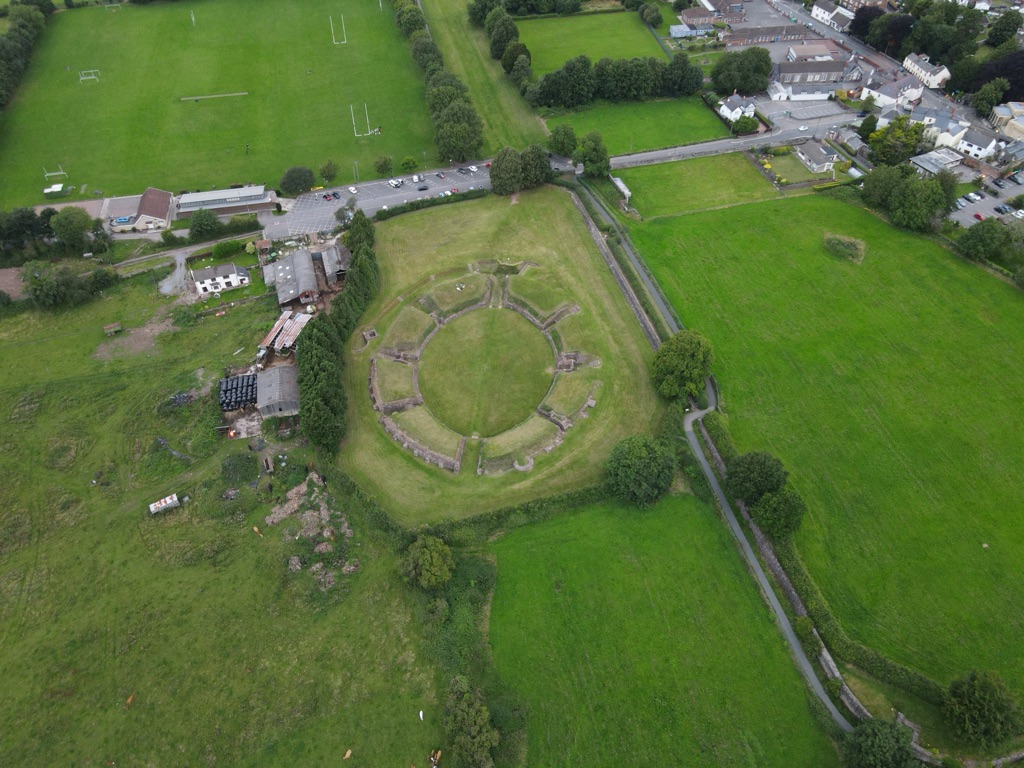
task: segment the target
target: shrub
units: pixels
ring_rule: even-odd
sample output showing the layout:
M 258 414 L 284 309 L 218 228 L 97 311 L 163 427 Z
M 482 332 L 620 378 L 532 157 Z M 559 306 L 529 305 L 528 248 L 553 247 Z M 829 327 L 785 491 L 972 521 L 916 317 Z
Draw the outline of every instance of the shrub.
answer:
M 653 381 L 658 391 L 662 396 L 672 398 L 676 397 L 695 396 L 703 389 L 714 359 L 710 342 L 701 334 L 691 330 L 682 330 L 675 334 L 658 349 L 653 362 Z
M 494 765 L 490 750 L 499 744 L 499 734 L 492 724 L 488 708 L 484 704 L 481 692 L 471 686 L 468 679 L 461 674 L 452 679 L 445 708 L 444 725 L 451 751 L 458 756 L 460 765 L 487 768 Z
M 788 475 L 781 462 L 776 458 L 765 452 L 750 452 L 737 457 L 727 467 L 726 487 L 730 494 L 752 506 L 758 502 L 765 494 L 777 492 L 785 485 Z
M 858 724 L 854 731 L 844 738 L 844 764 L 850 768 L 909 768 L 913 765 L 911 746 L 911 731 L 894 722 L 873 718 Z
M 950 683 L 944 706 L 944 714 L 957 736 L 970 744 L 983 747 L 995 746 L 1020 733 L 1024 724 L 1018 704 L 1003 680 L 989 672 L 972 671 Z
M 823 242 L 826 251 L 837 258 L 848 260 L 859 265 L 863 260 L 866 250 L 866 245 L 864 241 L 855 238 L 829 233 L 824 233 Z
M 310 168 L 303 166 L 293 166 L 285 171 L 280 183 L 281 190 L 288 196 L 292 197 L 307 191 L 311 189 L 315 183 L 315 176 L 313 172 Z
M 614 447 L 606 464 L 606 480 L 609 490 L 618 497 L 641 507 L 648 506 L 666 492 L 671 484 L 676 465 L 675 458 L 670 449 L 662 442 L 648 435 L 634 435 L 622 439 Z
M 212 251 L 212 255 L 214 259 L 219 259 L 244 251 L 244 245 L 241 241 L 235 240 L 229 240 L 214 244 Z
M 408 549 L 402 563 L 403 575 L 407 582 L 414 583 L 426 591 L 440 589 L 450 580 L 455 567 L 451 550 L 439 537 L 426 535 L 418 537 Z

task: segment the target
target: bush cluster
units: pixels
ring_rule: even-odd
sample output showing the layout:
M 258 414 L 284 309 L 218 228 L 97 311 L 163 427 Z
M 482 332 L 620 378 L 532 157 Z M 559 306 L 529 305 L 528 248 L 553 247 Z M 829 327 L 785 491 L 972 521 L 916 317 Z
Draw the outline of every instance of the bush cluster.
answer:
M 181 238 L 168 231 L 162 232 L 162 240 L 165 245 L 172 246 L 190 243 L 195 244 L 209 241 L 231 234 L 242 234 L 260 230 L 260 225 L 255 214 L 242 214 L 231 217 L 227 222 L 223 222 L 214 212 L 206 209 L 199 209 L 194 212 L 189 220 L 189 235 L 187 239 Z
M 412 200 L 402 205 L 391 207 L 386 210 L 378 210 L 374 216 L 374 221 L 381 222 L 396 216 L 425 208 L 429 208 L 461 201 L 482 198 L 492 193 L 490 189 L 477 189 L 458 193 L 443 197 L 432 197 Z
M 526 99 L 535 106 L 574 109 L 587 105 L 600 98 L 613 102 L 644 101 L 656 98 L 689 96 L 697 93 L 702 86 L 703 74 L 700 68 L 691 64 L 686 54 L 678 54 L 668 63 L 653 57 L 614 60 L 604 57 L 595 64 L 586 56 L 579 56 L 565 63 L 562 68 L 544 75 L 537 84 L 526 90 Z
M 435 145 L 441 160 L 460 161 L 477 156 L 483 144 L 483 124 L 468 95 L 468 88 L 454 75 L 445 69 L 443 58 L 440 50 L 430 37 L 422 13 L 412 0 L 395 0 L 396 22 L 409 39 L 414 60 L 423 72 L 427 85 L 426 98 L 435 133 Z
M 116 273 L 108 269 L 97 269 L 86 275 L 77 275 L 68 267 L 63 265 L 55 266 L 41 262 L 30 262 L 24 266 L 22 276 L 28 296 L 35 305 L 43 309 L 54 310 L 75 306 L 87 302 L 103 290 L 116 284 L 119 279 Z

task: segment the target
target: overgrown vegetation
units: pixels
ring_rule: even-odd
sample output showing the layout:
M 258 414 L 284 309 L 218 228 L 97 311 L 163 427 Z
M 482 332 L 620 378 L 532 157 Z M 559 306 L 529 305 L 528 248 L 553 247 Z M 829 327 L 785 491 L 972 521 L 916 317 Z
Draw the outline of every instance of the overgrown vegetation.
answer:
M 863 240 L 827 232 L 823 236 L 823 244 L 826 251 L 831 255 L 837 258 L 846 260 L 856 264 L 862 263 L 866 252 L 866 245 Z

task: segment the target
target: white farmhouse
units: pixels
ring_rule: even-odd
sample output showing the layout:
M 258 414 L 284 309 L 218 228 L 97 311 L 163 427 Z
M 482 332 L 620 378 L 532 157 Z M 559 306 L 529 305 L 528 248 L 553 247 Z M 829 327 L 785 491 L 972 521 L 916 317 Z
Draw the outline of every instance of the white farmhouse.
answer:
M 727 121 L 734 122 L 741 117 L 754 117 L 755 113 L 755 104 L 752 100 L 741 97 L 736 94 L 723 101 L 719 108 L 719 112 Z
M 931 64 L 928 56 L 911 53 L 904 60 L 903 67 L 909 72 L 918 78 L 926 87 L 934 89 L 941 88 L 950 78 L 950 71 L 943 65 L 937 65 Z
M 192 271 L 191 274 L 197 290 L 200 295 L 216 293 L 250 284 L 250 277 L 247 269 L 231 264 L 222 264 Z

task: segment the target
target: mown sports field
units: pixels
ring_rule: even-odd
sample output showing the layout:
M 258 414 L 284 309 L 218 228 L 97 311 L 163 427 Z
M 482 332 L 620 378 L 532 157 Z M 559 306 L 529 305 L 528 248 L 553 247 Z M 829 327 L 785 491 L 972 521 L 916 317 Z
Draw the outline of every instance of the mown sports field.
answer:
M 606 57 L 613 59 L 651 56 L 663 60 L 667 56 L 636 12 L 618 13 L 586 15 L 516 21 L 520 31 L 520 39 L 531 51 L 533 71 L 539 76 L 560 68 L 566 61 L 584 54 L 594 62 Z
M 1024 578 L 1016 565 L 1024 554 L 1024 527 L 1015 510 L 1024 472 L 1017 405 L 1024 400 L 1024 306 L 1019 291 L 920 237 L 894 229 L 862 209 L 821 197 L 800 198 L 666 218 L 633 226 L 633 237 L 685 324 L 708 334 L 716 349 L 716 369 L 733 434 L 741 450 L 766 450 L 781 457 L 811 509 L 798 538 L 799 552 L 850 636 L 944 683 L 974 667 L 996 671 L 1023 692 L 1024 628 L 1015 619 Z M 821 246 L 825 231 L 863 239 L 868 249 L 862 265 L 834 259 Z
M 377 248 L 382 270 L 381 297 L 367 310 L 349 344 L 349 362 L 346 368 L 350 429 L 340 457 L 341 467 L 403 525 L 464 518 L 489 510 L 599 483 L 604 460 L 619 437 L 646 429 L 659 418 L 660 405 L 646 373 L 653 352 L 565 190 L 549 187 L 509 197 L 494 197 L 402 215 L 377 226 Z M 381 351 L 406 339 L 421 340 L 432 324 L 417 299 L 432 287 L 463 274 L 469 265 L 482 259 L 508 263 L 533 262 L 538 266 L 510 279 L 510 292 L 526 290 L 534 305 L 548 312 L 560 303 L 577 304 L 580 310 L 554 325 L 567 347 L 598 358 L 599 366 L 579 371 L 585 390 L 565 392 L 566 405 L 553 404 L 556 411 L 575 412 L 593 386 L 596 405 L 566 433 L 563 445 L 535 457 L 532 471 L 476 475 L 478 456 L 516 448 L 499 435 L 485 445 L 468 439 L 463 469 L 457 475 L 417 459 L 386 433 L 372 405 L 367 387 L 371 355 L 383 366 Z M 525 403 L 512 392 L 500 394 L 501 379 L 515 376 L 534 356 L 510 355 L 496 346 L 487 368 L 491 389 L 473 389 L 464 382 L 438 387 L 429 382 L 429 356 L 453 329 L 445 326 L 426 347 L 419 375 L 426 404 L 395 416 L 430 443 L 453 453 L 459 435 L 440 431 L 435 416 L 448 414 L 465 422 L 448 426 L 471 428 L 480 393 L 492 391 L 491 406 L 497 412 L 515 407 L 516 421 L 531 417 L 539 429 L 554 426 L 531 413 L 541 402 Z M 379 337 L 364 348 L 362 331 L 375 328 Z M 480 309 L 456 322 L 509 309 Z M 555 360 L 550 349 L 543 364 L 550 378 Z M 481 412 L 475 428 L 483 430 L 485 414 Z M 477 275 L 463 278 L 468 291 Z M 526 331 L 540 338 L 540 332 L 526 323 Z M 494 345 L 500 344 L 500 335 L 489 337 Z
M 367 2 L 343 7 L 325 0 L 281 4 L 270 0 L 208 0 L 187 4 L 123 5 L 115 12 L 89 6 L 52 16 L 14 101 L 0 116 L 0 207 L 38 203 L 45 185 L 42 171 L 62 166 L 76 192 L 90 198 L 97 189 L 108 196 L 141 193 L 149 185 L 172 191 L 208 189 L 249 182 L 277 185 L 285 168 L 304 164 L 316 170 L 328 157 L 339 163 L 341 182 L 353 179 L 355 162 L 362 179 L 373 175 L 372 162 L 378 155 L 413 156 L 424 166 L 434 162 L 431 126 L 425 105 L 423 81 L 389 7 Z M 333 16 L 336 38 L 342 40 L 341 14 L 348 43 L 333 45 L 329 17 Z M 79 82 L 80 70 L 100 70 L 99 80 Z M 381 135 L 355 137 L 367 133 L 367 109 L 370 128 L 380 127 Z M 356 112 L 356 132 L 350 114 L 350 105 Z
M 649 511 L 609 502 L 511 532 L 489 547 L 497 558 L 498 578 L 490 618 L 490 639 L 498 674 L 527 702 L 527 764 L 552 766 L 693 765 L 822 768 L 839 764 L 833 746 L 818 727 L 809 709 L 810 695 L 741 560 L 724 524 L 712 510 L 691 496 L 670 496 Z

